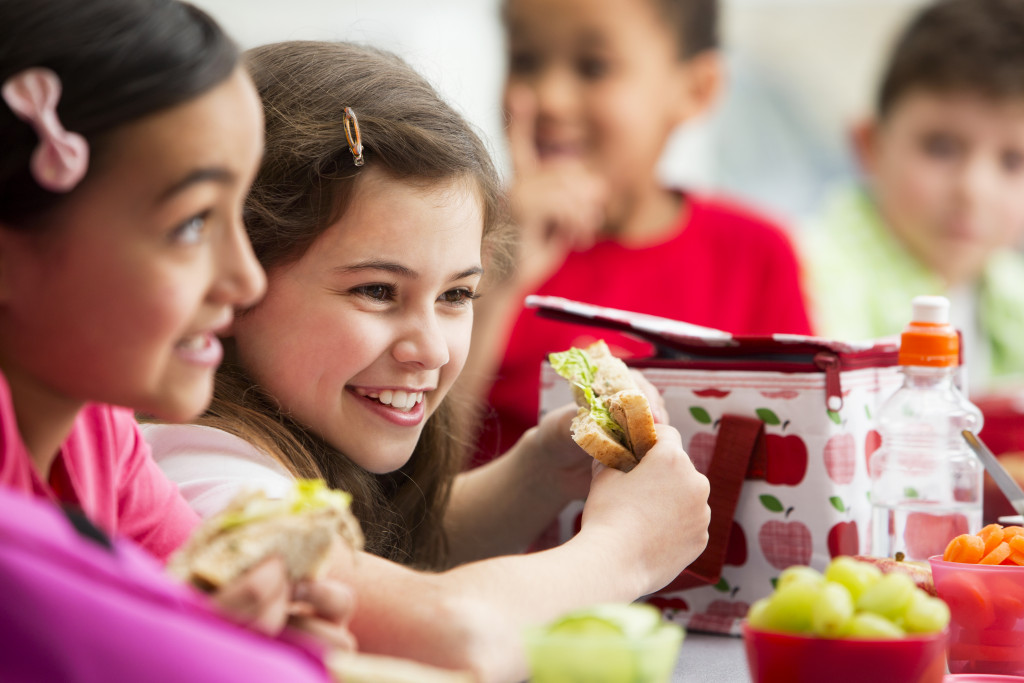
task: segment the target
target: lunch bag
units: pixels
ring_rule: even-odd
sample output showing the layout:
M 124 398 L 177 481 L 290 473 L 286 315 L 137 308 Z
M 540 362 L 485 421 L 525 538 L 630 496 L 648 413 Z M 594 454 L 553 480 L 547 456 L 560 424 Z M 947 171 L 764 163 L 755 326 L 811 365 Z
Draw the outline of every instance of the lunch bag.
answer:
M 743 337 L 673 321 L 551 297 L 534 297 L 526 300 L 542 316 L 635 335 L 653 344 L 657 354 L 650 358 L 625 359 L 662 393 L 670 418 L 695 466 L 709 477 L 711 517 L 708 545 L 704 553 L 669 585 L 644 600 L 661 608 L 666 617 L 691 629 L 739 635 L 739 624 L 754 601 L 770 594 L 781 570 L 800 563 L 822 569 L 838 554 L 867 554 L 870 544 L 870 484 L 866 460 L 881 443 L 873 418 L 882 402 L 900 386 L 897 337 L 858 344 L 805 336 L 785 335 Z M 572 401 L 569 385 L 545 362 L 541 369 L 541 413 Z M 562 512 L 547 544 L 567 540 L 578 530 L 582 503 L 574 503 Z

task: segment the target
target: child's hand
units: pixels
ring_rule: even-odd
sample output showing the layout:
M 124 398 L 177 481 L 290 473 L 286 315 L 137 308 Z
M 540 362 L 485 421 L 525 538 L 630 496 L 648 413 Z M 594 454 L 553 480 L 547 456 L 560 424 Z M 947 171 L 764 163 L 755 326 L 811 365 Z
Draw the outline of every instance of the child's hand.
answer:
M 519 232 L 517 267 L 517 281 L 522 288 L 531 290 L 549 277 L 563 263 L 569 251 L 589 249 L 604 224 L 607 193 L 605 183 L 599 176 L 587 169 L 581 160 L 570 158 L 543 159 L 538 155 L 536 137 L 536 105 L 533 94 L 523 87 L 509 91 L 506 102 L 509 119 L 507 135 L 514 176 L 509 192 L 512 213 Z
M 346 627 L 354 610 L 354 594 L 348 586 L 333 578 L 301 583 L 293 588 L 288 579 L 285 564 L 278 558 L 272 556 L 244 574 L 237 580 L 218 591 L 214 596 L 214 601 L 227 618 L 250 629 L 275 637 L 282 631 L 286 624 L 315 636 L 328 647 L 354 650 L 355 640 Z
M 573 441 L 570 431 L 570 424 L 578 409 L 575 403 L 547 412 L 538 423 L 536 445 L 531 454 L 535 467 L 546 472 L 542 480 L 555 484 L 557 494 L 563 502 L 584 499 L 587 495 L 591 486 L 593 458 L 589 455 Z
M 664 586 L 701 553 L 707 544 L 710 509 L 707 503 L 710 488 L 707 478 L 696 470 L 683 448 L 678 430 L 665 425 L 657 425 L 658 442 L 630 473 L 597 466 L 583 513 L 581 534 L 603 539 L 614 557 L 621 557 L 637 582 L 638 595 L 647 594 Z
M 536 444 L 533 454 L 536 467 L 548 470 L 545 480 L 554 483 L 566 502 L 585 498 L 589 491 L 593 473 L 593 459 L 571 437 L 570 424 L 578 409 L 576 405 L 572 404 L 547 412 L 538 423 Z M 663 398 L 657 389 L 638 370 L 631 370 L 639 389 L 648 397 L 655 423 L 668 424 L 668 415 Z

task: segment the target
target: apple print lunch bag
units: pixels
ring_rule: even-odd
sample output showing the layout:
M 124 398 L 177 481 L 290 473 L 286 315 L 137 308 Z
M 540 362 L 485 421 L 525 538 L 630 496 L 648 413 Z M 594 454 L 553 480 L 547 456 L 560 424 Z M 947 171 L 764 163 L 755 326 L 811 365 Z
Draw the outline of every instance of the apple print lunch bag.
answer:
M 629 334 L 651 342 L 658 353 L 648 358 L 626 360 L 661 391 L 670 417 L 697 469 L 708 475 L 711 485 L 709 543 L 705 552 L 667 587 L 644 599 L 662 609 L 666 617 L 693 630 L 739 634 L 739 624 L 753 601 L 770 594 L 781 570 L 793 564 L 807 564 L 822 570 L 836 554 L 867 554 L 870 540 L 870 484 L 866 460 L 881 442 L 872 420 L 879 406 L 901 384 L 897 364 L 898 338 L 856 344 L 813 337 L 785 335 L 743 337 L 661 318 L 598 307 L 558 298 L 533 296 L 526 301 L 543 316 Z M 541 412 L 573 401 L 568 384 L 545 362 L 541 369 Z M 582 502 L 564 509 L 545 543 L 565 541 L 578 530 Z

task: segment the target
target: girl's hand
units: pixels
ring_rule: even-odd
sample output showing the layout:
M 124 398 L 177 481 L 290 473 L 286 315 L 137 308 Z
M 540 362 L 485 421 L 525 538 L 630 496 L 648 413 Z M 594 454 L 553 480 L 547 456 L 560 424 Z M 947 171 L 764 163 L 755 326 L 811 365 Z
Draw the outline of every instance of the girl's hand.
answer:
M 280 558 L 271 557 L 247 572 L 234 582 L 221 588 L 214 596 L 214 602 L 226 617 L 239 624 L 275 638 L 287 625 L 310 634 L 328 647 L 350 650 L 355 648 L 355 640 L 347 627 L 354 610 L 355 599 L 353 591 L 345 584 L 335 579 L 323 579 L 301 583 L 293 587 L 288 580 L 285 564 Z
M 533 466 L 548 471 L 542 478 L 557 485 L 555 495 L 561 496 L 564 502 L 585 498 L 590 490 L 594 460 L 573 441 L 570 431 L 570 424 L 578 409 L 574 404 L 550 411 L 543 416 L 538 424 L 536 443 L 532 456 Z M 668 415 L 663 398 L 656 388 L 638 370 L 631 370 L 638 387 L 647 396 L 655 423 L 668 424 Z
M 573 500 L 579 500 L 586 497 L 591 486 L 593 459 L 573 441 L 570 430 L 571 421 L 577 413 L 578 407 L 574 404 L 569 404 L 548 412 L 539 420 L 534 447 L 529 454 L 531 466 L 543 474 L 540 479 L 554 486 L 553 495 L 559 498 L 561 505 Z
M 280 558 L 272 557 L 265 560 L 245 573 L 235 581 L 220 588 L 213 596 L 215 602 L 223 614 L 231 620 L 250 629 L 272 636 L 279 634 L 288 618 L 291 590 L 284 562 Z
M 593 538 L 606 545 L 609 554 L 622 562 L 624 580 L 629 575 L 636 583 L 638 597 L 664 587 L 702 552 L 707 544 L 710 509 L 707 503 L 710 488 L 707 478 L 696 470 L 683 448 L 679 432 L 666 425 L 657 425 L 658 442 L 631 472 L 625 473 L 597 465 L 583 513 L 581 536 Z
M 333 579 L 321 579 L 316 581 L 301 582 L 295 587 L 288 626 L 312 635 L 330 648 L 351 651 L 356 650 L 356 641 L 348 626 L 354 612 L 356 600 L 354 591 L 344 583 Z
M 576 158 L 544 160 L 539 157 L 536 146 L 535 125 L 537 107 L 533 94 L 526 88 L 512 88 L 508 94 L 506 104 L 509 118 L 507 134 L 514 179 L 509 190 L 511 211 L 518 228 L 517 284 L 522 288 L 531 290 L 544 281 L 561 266 L 570 251 L 587 249 L 593 244 L 604 223 L 607 189 L 603 180 Z

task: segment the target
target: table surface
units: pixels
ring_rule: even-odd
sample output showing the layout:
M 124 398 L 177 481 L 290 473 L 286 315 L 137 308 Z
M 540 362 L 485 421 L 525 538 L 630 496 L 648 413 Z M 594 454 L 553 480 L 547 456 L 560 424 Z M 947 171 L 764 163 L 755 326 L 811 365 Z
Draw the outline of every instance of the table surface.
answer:
M 673 683 L 750 683 L 751 680 L 745 657 L 742 638 L 732 636 L 687 632 L 680 651 L 679 661 L 671 679 Z

